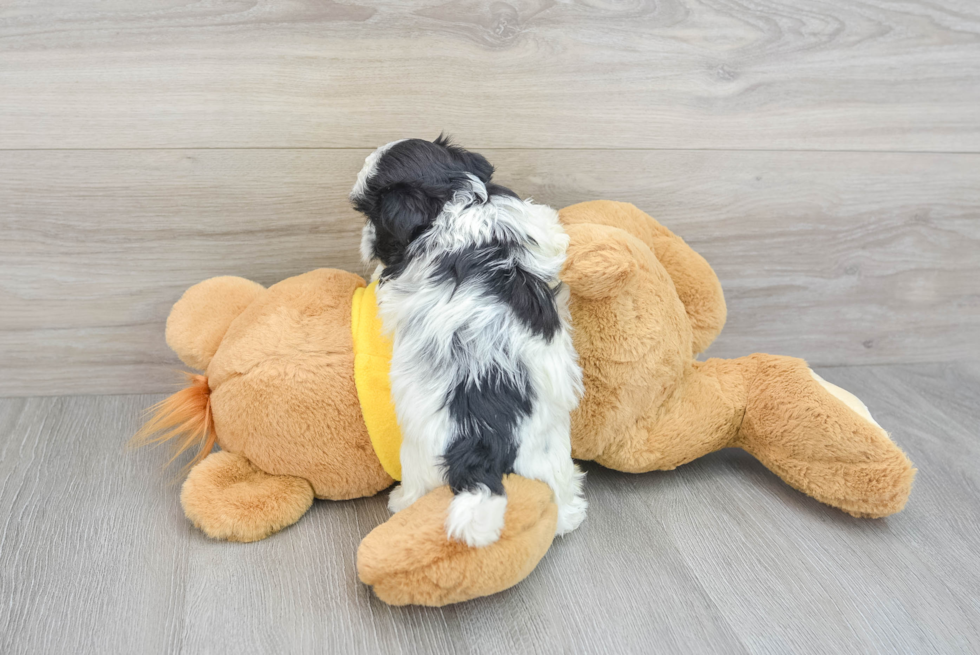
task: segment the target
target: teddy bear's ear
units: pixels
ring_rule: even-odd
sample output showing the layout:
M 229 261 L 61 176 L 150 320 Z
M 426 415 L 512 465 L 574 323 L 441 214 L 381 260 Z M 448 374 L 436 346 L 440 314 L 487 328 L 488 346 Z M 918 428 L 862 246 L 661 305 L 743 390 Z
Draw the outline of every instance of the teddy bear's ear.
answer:
M 208 279 L 188 289 L 172 308 L 166 325 L 166 340 L 168 345 L 186 365 L 202 371 L 206 369 L 231 323 L 265 290 L 262 285 L 240 277 L 225 276 Z
M 639 255 L 637 248 L 642 243 L 621 229 L 598 225 L 567 225 L 566 229 L 570 239 L 565 266 L 561 275 L 562 281 L 567 284 L 573 294 L 593 300 L 611 297 L 619 294 L 633 278 L 639 267 Z

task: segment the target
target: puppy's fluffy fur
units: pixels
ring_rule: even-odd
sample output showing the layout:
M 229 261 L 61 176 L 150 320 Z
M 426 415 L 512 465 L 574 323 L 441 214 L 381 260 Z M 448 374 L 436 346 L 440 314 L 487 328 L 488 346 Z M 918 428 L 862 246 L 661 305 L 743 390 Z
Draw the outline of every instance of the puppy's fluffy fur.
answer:
M 391 494 L 388 507 L 397 513 L 434 488 L 448 483 L 455 495 L 446 522 L 447 534 L 472 546 L 487 546 L 499 538 L 507 505 L 501 476 L 512 472 L 550 484 L 559 507 L 557 533 L 573 531 L 584 519 L 586 506 L 581 490 L 581 475 L 571 460 L 570 415 L 581 395 L 581 374 L 570 335 L 567 290 L 558 282 L 568 242 L 554 209 L 519 199 L 512 191 L 491 182 L 493 167 L 481 155 L 463 150 L 442 137 L 433 142 L 417 139 L 397 141 L 380 148 L 367 158 L 350 197 L 356 209 L 367 215 L 360 252 L 366 261 L 380 260 L 377 297 L 384 328 L 393 335 L 392 391 L 403 438 L 401 453 L 403 481 Z

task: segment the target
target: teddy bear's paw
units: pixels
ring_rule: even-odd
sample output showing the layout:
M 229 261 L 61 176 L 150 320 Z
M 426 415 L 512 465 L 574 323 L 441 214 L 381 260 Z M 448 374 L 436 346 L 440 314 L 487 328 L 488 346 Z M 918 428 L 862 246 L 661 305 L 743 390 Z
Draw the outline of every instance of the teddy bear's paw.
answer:
M 366 584 L 373 586 L 376 595 L 383 601 L 393 605 L 415 604 L 433 606 L 441 606 L 499 592 L 516 584 L 527 577 L 547 551 L 554 538 L 558 512 L 551 489 L 545 483 L 509 474 L 504 479 L 507 502 L 503 529 L 497 541 L 485 547 L 475 548 L 448 537 L 445 525 L 453 495 L 448 485 L 435 489 L 376 528 L 364 538 L 358 550 L 357 563 L 359 577 Z
M 262 471 L 243 456 L 225 450 L 209 455 L 192 469 L 182 487 L 181 502 L 188 520 L 210 537 L 229 541 L 250 542 L 262 539 L 296 522 L 311 506 L 314 496 L 312 487 L 305 479 L 284 475 L 271 475 Z
M 888 435 L 873 417 L 868 408 L 859 398 L 850 392 L 838 386 L 828 382 L 811 369 L 809 369 L 810 375 L 825 389 L 849 408 L 861 417 L 879 429 L 886 436 Z
M 825 380 L 810 369 L 810 374 L 824 389 L 848 408 L 873 432 L 877 434 L 880 441 L 879 456 L 868 461 L 855 462 L 845 469 L 845 474 L 840 483 L 841 497 L 837 499 L 838 504 L 845 512 L 860 518 L 877 518 L 889 515 L 901 510 L 904 506 L 909 494 L 915 471 L 907 457 L 895 446 L 889 435 L 872 416 L 867 406 L 854 394 Z

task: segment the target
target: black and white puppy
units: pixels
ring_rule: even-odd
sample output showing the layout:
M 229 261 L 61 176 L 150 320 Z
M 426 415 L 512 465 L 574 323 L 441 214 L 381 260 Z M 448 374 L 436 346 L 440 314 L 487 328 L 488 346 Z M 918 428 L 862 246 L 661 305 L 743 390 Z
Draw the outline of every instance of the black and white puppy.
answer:
M 355 208 L 367 216 L 361 248 L 365 262 L 379 261 L 377 298 L 383 326 L 394 338 L 390 375 L 394 402 L 404 441 L 401 448 L 402 484 L 390 494 L 389 508 L 396 513 L 435 488 L 448 483 L 455 494 L 446 522 L 448 536 L 479 548 L 497 541 L 503 526 L 507 502 L 501 476 L 512 472 L 550 484 L 559 507 L 557 534 L 573 531 L 584 520 L 587 504 L 581 492 L 581 474 L 571 459 L 570 416 L 582 393 L 581 373 L 570 334 L 567 290 L 557 278 L 564 262 L 568 239 L 553 208 L 520 200 L 514 192 L 490 182 L 494 169 L 483 156 L 461 149 L 441 136 L 434 141 L 408 139 L 389 143 L 368 156 L 350 197 Z

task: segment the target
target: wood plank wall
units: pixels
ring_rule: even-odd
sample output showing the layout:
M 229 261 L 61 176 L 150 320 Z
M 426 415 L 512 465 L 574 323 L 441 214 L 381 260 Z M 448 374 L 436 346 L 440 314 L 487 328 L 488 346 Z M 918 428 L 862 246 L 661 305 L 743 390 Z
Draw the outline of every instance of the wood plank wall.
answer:
M 450 132 L 497 164 L 500 180 L 521 193 L 556 206 L 601 197 L 632 201 L 683 236 L 715 266 L 726 291 L 731 319 L 711 355 L 735 356 L 758 350 L 797 355 L 823 365 L 936 361 L 980 355 L 980 5 L 955 1 L 633 1 L 389 2 L 118 0 L 95 2 L 41 0 L 0 5 L 0 395 L 150 392 L 170 389 L 178 362 L 163 344 L 163 324 L 169 307 L 186 287 L 213 274 L 238 274 L 267 284 L 322 265 L 361 271 L 356 252 L 359 224 L 345 197 L 368 149 L 396 138 Z

